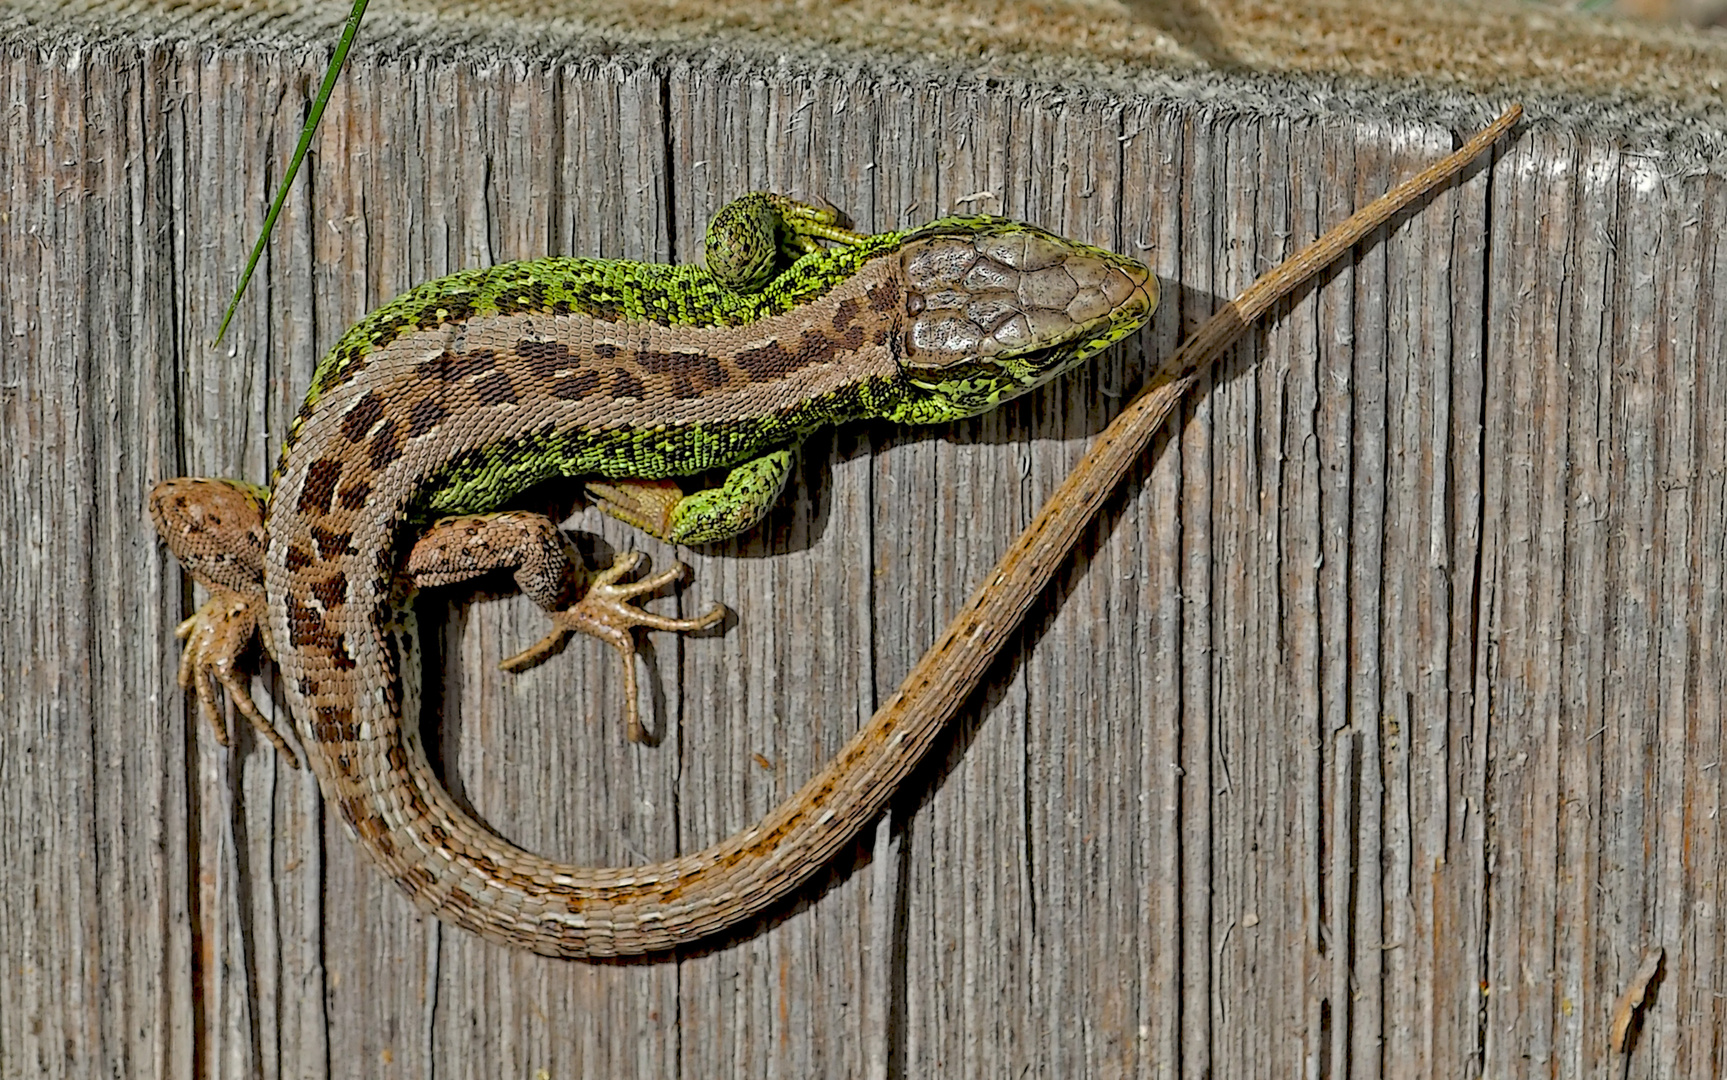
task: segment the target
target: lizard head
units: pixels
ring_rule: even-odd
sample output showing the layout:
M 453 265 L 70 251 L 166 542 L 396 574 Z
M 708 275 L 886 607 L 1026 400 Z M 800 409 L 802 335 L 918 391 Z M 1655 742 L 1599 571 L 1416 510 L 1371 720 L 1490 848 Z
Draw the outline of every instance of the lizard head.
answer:
M 267 490 L 235 479 L 176 478 L 157 482 L 148 495 L 148 511 L 158 533 L 182 566 L 207 587 L 245 593 L 261 590 L 263 583 Z
M 1137 260 L 1064 239 L 1035 227 L 995 218 L 946 219 L 916 233 L 897 251 L 906 303 L 898 350 L 899 367 L 910 391 L 893 418 L 909 423 L 941 422 L 976 415 L 1044 383 L 1137 330 L 1150 318 L 1158 298 L 1157 279 Z

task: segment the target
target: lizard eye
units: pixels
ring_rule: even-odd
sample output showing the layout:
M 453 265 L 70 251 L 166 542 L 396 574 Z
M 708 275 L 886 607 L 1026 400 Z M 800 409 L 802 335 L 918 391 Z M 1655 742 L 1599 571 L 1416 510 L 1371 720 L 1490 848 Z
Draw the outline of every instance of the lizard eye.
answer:
M 1032 227 L 1002 223 L 1000 232 L 933 236 L 907 243 L 899 254 L 906 285 L 906 320 L 902 334 L 902 362 L 907 368 L 934 374 L 953 367 L 972 368 L 1017 358 L 1021 363 L 1000 366 L 1043 373 L 1048 365 L 1023 363 L 1035 355 L 1078 359 L 1106 325 L 1140 325 L 1156 304 L 1156 283 L 1149 270 L 1138 262 L 1065 240 Z

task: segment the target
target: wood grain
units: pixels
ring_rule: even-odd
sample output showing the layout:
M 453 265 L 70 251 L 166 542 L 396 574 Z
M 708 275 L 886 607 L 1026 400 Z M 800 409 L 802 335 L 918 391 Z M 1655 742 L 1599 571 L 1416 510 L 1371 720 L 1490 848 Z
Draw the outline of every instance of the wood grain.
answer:
M 361 860 L 304 776 L 246 734 L 224 753 L 175 689 L 173 628 L 191 598 L 142 517 L 147 484 L 183 472 L 262 478 L 319 354 L 352 319 L 416 281 L 464 266 L 551 253 L 690 259 L 711 210 L 754 186 L 829 198 L 869 229 L 900 227 L 955 209 L 1006 213 L 1149 259 L 1165 282 L 1165 308 L 1143 337 L 1032 399 L 947 431 L 854 427 L 812 441 L 786 500 L 756 537 L 711 551 L 675 552 L 582 510 L 599 555 L 635 547 L 697 570 L 674 609 L 724 599 L 738 615 L 722 635 L 654 640 L 648 677 L 657 747 L 625 744 L 611 658 L 584 641 L 541 670 L 508 678 L 494 664 L 541 631 L 525 600 L 440 595 L 423 606 L 446 777 L 461 797 L 513 839 L 552 856 L 617 863 L 693 850 L 754 820 L 806 779 L 897 683 L 1124 396 L 1225 296 L 1390 183 L 1451 149 L 1450 132 L 1382 110 L 1305 117 L 1063 86 L 895 76 L 593 49 L 506 60 L 475 49 L 361 50 L 227 346 L 205 349 L 323 59 L 262 38 L 158 36 L 56 45 L 14 28 L 5 56 L 0 235 L 0 529 L 0 856 L 11 884 L 0 924 L 0 1076 L 1429 1075 L 1620 1075 L 1609 1034 L 1615 1005 L 1648 951 L 1666 951 L 1629 1054 L 1635 1076 L 1713 1076 L 1727 1029 L 1727 939 L 1720 913 L 1727 383 L 1715 370 L 1727 325 L 1716 291 L 1727 206 L 1719 174 L 1623 153 L 1608 139 L 1539 120 L 1501 159 L 1397 222 L 1280 312 L 1202 386 L 933 761 L 864 844 L 796 904 L 733 940 L 658 962 L 572 965 L 499 949 L 422 918 Z

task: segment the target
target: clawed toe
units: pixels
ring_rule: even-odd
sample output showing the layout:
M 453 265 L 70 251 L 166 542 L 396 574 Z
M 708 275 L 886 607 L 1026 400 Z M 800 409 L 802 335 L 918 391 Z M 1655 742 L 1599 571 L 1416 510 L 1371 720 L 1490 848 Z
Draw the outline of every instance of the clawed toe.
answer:
M 619 581 L 641 564 L 644 556 L 636 551 L 621 554 L 609 568 L 597 574 L 580 600 L 566 608 L 548 613 L 554 628 L 537 643 L 502 662 L 501 668 L 512 673 L 535 667 L 564 648 L 572 634 L 579 631 L 604 641 L 618 652 L 623 667 L 627 736 L 632 743 L 645 740 L 637 705 L 634 627 L 680 632 L 688 632 L 708 628 L 723 619 L 727 609 L 717 604 L 700 616 L 685 619 L 657 615 L 638 606 L 638 598 L 654 593 L 685 577 L 689 569 L 682 563 L 632 582 Z
M 176 637 L 185 642 L 178 671 L 179 686 L 193 691 L 203 717 L 211 727 L 219 744 L 225 747 L 232 745 L 217 687 L 224 691 L 228 700 L 283 756 L 291 767 L 299 768 L 298 756 L 258 709 L 250 694 L 250 667 L 246 662 L 258 629 L 254 603 L 238 593 L 225 589 L 215 591 L 208 602 L 176 628 Z

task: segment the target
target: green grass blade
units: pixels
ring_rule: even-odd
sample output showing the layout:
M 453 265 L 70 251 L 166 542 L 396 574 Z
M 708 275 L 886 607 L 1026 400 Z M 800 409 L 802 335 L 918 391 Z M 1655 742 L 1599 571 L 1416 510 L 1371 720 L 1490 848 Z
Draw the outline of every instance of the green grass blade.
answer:
M 286 173 L 275 194 L 256 242 L 211 347 L 219 345 L 261 257 L 290 188 L 305 157 L 357 33 L 369 0 L 354 0 L 343 32 L 308 116 Z

